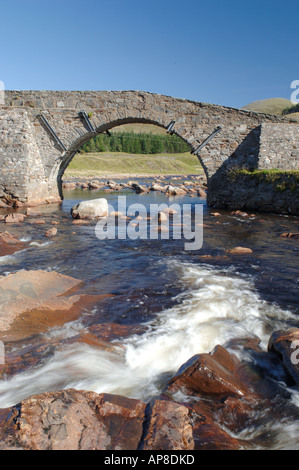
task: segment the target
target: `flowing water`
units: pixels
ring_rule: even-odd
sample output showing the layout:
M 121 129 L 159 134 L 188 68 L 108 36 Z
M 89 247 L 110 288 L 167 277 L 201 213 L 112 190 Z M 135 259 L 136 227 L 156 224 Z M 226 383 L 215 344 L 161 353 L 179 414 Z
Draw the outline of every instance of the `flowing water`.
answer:
M 298 325 L 298 265 L 299 241 L 279 237 L 284 232 L 298 232 L 298 218 L 261 214 L 248 217 L 237 217 L 225 212 L 219 217 L 212 217 L 204 201 L 198 198 L 178 197 L 171 201 L 181 204 L 204 204 L 204 241 L 202 249 L 197 251 L 184 251 L 184 240 L 97 240 L 93 224 L 86 226 L 73 226 L 70 211 L 71 207 L 80 200 L 105 196 L 117 211 L 117 191 L 107 194 L 102 192 L 74 190 L 66 192 L 63 204 L 44 207 L 42 216 L 49 225 L 39 226 L 25 223 L 13 229 L 15 233 L 29 243 L 28 248 L 13 255 L 0 258 L 1 273 L 6 274 L 25 269 L 37 269 L 52 270 L 85 281 L 79 292 L 90 295 L 111 294 L 105 300 L 83 309 L 79 318 L 24 339 L 6 344 L 7 351 L 21 357 L 24 353 L 39 359 L 0 380 L 0 408 L 8 407 L 33 394 L 65 388 L 73 388 L 120 394 L 146 401 L 159 394 L 171 376 L 193 355 L 212 351 L 217 344 L 225 346 L 242 360 L 256 365 L 273 383 L 273 402 L 280 413 L 275 419 L 270 410 L 261 410 L 255 421 L 257 425 L 242 431 L 242 439 L 257 439 L 258 445 L 273 448 L 299 448 L 299 428 L 298 421 L 299 393 L 286 384 L 283 368 L 266 354 L 269 337 L 273 331 Z M 111 340 L 112 347 L 101 347 L 76 340 L 81 334 L 98 331 L 99 326 L 118 331 Z M 171 203 L 167 197 L 160 193 L 138 194 L 124 190 L 128 204 L 139 202 L 148 208 L 151 203 Z M 44 239 L 44 233 L 53 219 L 59 221 L 57 236 L 51 240 Z M 249 255 L 229 255 L 225 250 L 241 245 L 251 248 L 254 252 Z M 255 355 L 253 351 L 242 346 L 250 340 L 258 339 L 265 354 Z M 48 345 L 41 354 L 36 352 L 41 345 Z M 267 435 L 265 442 L 259 436 Z

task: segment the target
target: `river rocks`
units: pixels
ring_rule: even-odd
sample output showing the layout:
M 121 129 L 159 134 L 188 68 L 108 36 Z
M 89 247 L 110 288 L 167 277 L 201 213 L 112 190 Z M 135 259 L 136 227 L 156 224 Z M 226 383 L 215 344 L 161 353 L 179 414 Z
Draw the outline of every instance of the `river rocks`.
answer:
M 209 405 L 201 401 L 190 404 L 190 411 L 197 419 L 194 419 L 193 428 L 194 450 L 238 450 L 250 447 L 247 443 L 235 438 L 223 429 L 224 420 L 219 424 L 219 416 L 222 412 L 221 409 L 214 412 Z M 227 405 L 227 399 L 224 406 L 224 412 L 228 414 Z M 235 411 L 235 417 L 237 421 L 239 418 L 239 412 Z
M 233 254 L 250 254 L 254 252 L 249 248 L 243 247 L 238 246 L 228 250 L 226 250 L 226 253 Z
M 133 189 L 137 192 L 135 193 L 140 193 L 147 192 L 147 187 L 143 185 L 141 185 L 138 183 L 133 183 L 132 185 L 132 189 Z
M 45 236 L 47 237 L 51 237 L 49 238 L 56 236 L 57 232 L 57 228 L 54 227 L 50 229 L 45 232 Z
M 163 223 L 164 223 L 168 221 L 168 217 L 166 213 L 164 212 L 158 212 L 158 222 Z
M 23 401 L 17 406 L 1 411 L 0 416 L 0 450 L 7 450 L 14 449 L 28 450 L 194 450 L 194 445 L 192 425 L 193 421 L 191 412 L 187 407 L 171 401 L 155 400 L 147 407 L 145 402 L 115 395 L 105 394 L 98 394 L 91 392 L 70 389 L 33 396 Z
M 1 198 L 0 200 L 0 208 L 10 208 L 10 205 L 6 204 Z
M 0 232 L 0 257 L 3 256 L 10 255 L 16 252 L 24 249 L 27 245 L 26 243 L 22 242 L 18 239 L 9 233 L 7 232 Z
M 75 219 L 74 221 L 73 219 L 72 225 L 79 225 L 81 226 L 85 225 L 89 225 L 90 223 L 90 221 L 89 220 L 79 219 Z
M 107 199 L 103 198 L 98 198 L 100 199 L 96 199 L 83 201 L 77 204 L 71 209 L 71 213 L 74 218 L 85 219 L 89 219 L 107 217 L 109 214 L 108 204 Z
M 293 383 L 299 386 L 299 328 L 293 328 L 285 331 L 280 330 L 273 332 L 269 340 L 268 347 L 269 352 L 275 353 L 281 360 Z
M 28 222 L 32 225 L 43 225 L 47 222 L 43 219 L 33 219 L 35 220 L 31 220 Z
M 93 181 L 88 184 L 88 188 L 91 190 L 98 190 L 102 188 L 104 186 L 102 185 L 98 182 L 97 181 Z
M 144 434 L 143 441 L 139 449 L 146 450 L 176 450 L 180 449 L 187 450 L 194 450 L 193 430 L 192 425 L 193 421 L 191 412 L 186 406 L 170 401 L 156 399 L 150 404 L 147 412 L 148 416 L 145 427 L 146 431 Z
M 211 354 L 200 354 L 187 361 L 170 381 L 164 392 L 148 403 L 138 400 L 104 393 L 100 394 L 72 389 L 41 394 L 27 398 L 17 405 L 5 410 L 0 410 L 0 449 L 53 450 L 150 450 L 157 451 L 182 450 L 186 451 L 199 450 L 235 450 L 251 448 L 250 442 L 233 437 L 252 426 L 257 412 L 262 407 L 269 408 L 269 402 L 265 401 L 259 387 L 261 376 L 221 346 L 217 346 Z M 106 325 L 93 325 L 94 331 L 80 333 L 80 340 L 95 347 L 106 348 L 114 345 L 99 341 L 99 337 L 106 341 Z M 107 334 L 113 333 L 111 339 L 117 339 L 118 335 L 129 334 L 128 326 L 112 325 Z M 291 332 L 292 338 L 299 337 L 298 332 Z M 39 347 L 40 355 L 44 354 L 44 347 Z M 68 341 L 79 341 L 76 336 Z
M 173 187 L 175 186 L 168 185 L 165 191 L 165 194 L 169 196 L 181 196 L 186 195 L 186 191 L 178 187 Z
M 16 407 L 11 407 L 9 415 L 5 411 L 0 414 L 0 422 L 1 426 L 0 439 L 2 449 L 47 450 L 126 450 L 137 449 L 143 430 L 144 415 L 146 406 L 143 402 L 123 397 L 105 394 L 99 395 L 92 392 L 78 391 L 70 389 L 59 392 L 46 393 L 29 398 Z
M 0 332 L 8 331 L 15 320 L 26 312 L 43 311 L 49 314 L 50 316 L 51 312 L 69 310 L 75 303 L 79 301 L 79 296 L 74 295 L 70 296 L 64 295 L 70 290 L 80 285 L 81 281 L 55 272 L 48 272 L 40 270 L 34 271 L 22 271 L 6 276 L 0 276 Z M 25 322 L 26 319 L 22 317 Z
M 28 207 L 25 212 L 26 216 L 34 217 L 38 217 L 42 215 L 40 211 L 39 211 L 34 208 Z
M 165 450 L 233 450 L 250 447 L 248 443 L 231 436 L 225 428 L 234 433 L 242 423 L 245 427 L 252 410 L 252 402 L 256 406 L 260 406 L 257 395 L 251 394 L 240 362 L 219 345 L 211 355 L 203 354 L 198 356 L 202 361 L 202 366 L 199 374 L 193 376 L 187 371 L 192 365 L 177 374 L 176 378 L 184 372 L 185 376 L 191 377 L 191 382 L 187 379 L 189 390 L 192 382 L 192 396 L 185 400 L 183 393 L 187 391 L 185 387 L 177 389 L 175 399 L 169 395 L 170 390 L 147 403 L 134 399 L 104 393 L 100 394 L 72 389 L 40 394 L 27 398 L 17 405 L 5 410 L 0 410 L 0 449 L 53 450 Z M 181 404 L 178 391 L 181 395 Z M 97 338 L 93 337 L 92 342 Z
M 231 215 L 233 215 L 241 217 L 247 217 L 249 216 L 248 213 L 238 210 L 231 212 Z
M 150 188 L 151 191 L 158 191 L 163 192 L 165 189 L 165 187 L 160 185 L 157 183 L 153 183 Z
M 5 216 L 5 223 L 8 224 L 15 224 L 22 223 L 26 217 L 26 215 L 25 214 L 17 213 L 13 213 L 11 214 L 7 214 L 9 215 Z
M 76 187 L 76 183 L 74 182 L 63 182 L 62 184 L 62 188 L 65 189 L 70 190 L 74 190 Z
M 217 212 L 212 212 L 210 215 L 214 217 L 218 217 L 222 215 L 221 214 Z
M 263 378 L 256 373 L 221 346 L 217 346 L 211 354 L 200 354 L 192 358 L 184 364 L 170 381 L 164 391 L 164 396 L 177 401 L 183 401 L 183 404 L 189 408 L 192 419 L 194 450 L 236 450 L 250 447 L 250 443 L 231 436 L 239 433 L 252 425 L 252 418 L 261 406 L 270 406 L 265 395 L 263 395 Z
M 289 238 L 299 240 L 299 233 L 284 233 L 280 236 L 283 238 Z
M 240 364 L 237 358 L 229 354 L 227 350 L 218 345 L 211 354 L 203 354 L 197 355 L 192 358 L 183 365 L 172 379 L 168 385 L 167 390 L 173 393 L 179 391 L 191 396 L 198 395 L 203 396 L 210 395 L 223 396 L 223 397 L 232 395 L 242 397 L 249 394 L 248 386 L 243 381 L 238 371 Z
M 203 199 L 207 197 L 207 195 L 205 191 L 203 189 L 199 188 L 198 190 L 198 194 L 200 198 L 204 198 Z

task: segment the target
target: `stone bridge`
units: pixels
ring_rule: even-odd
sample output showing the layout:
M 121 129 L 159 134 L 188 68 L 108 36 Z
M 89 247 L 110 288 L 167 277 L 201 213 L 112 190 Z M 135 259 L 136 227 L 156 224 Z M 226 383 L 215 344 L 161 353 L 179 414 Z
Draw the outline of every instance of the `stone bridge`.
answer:
M 198 155 L 207 178 L 208 186 L 208 203 L 213 204 L 218 184 L 224 174 L 229 168 L 267 169 L 276 168 L 284 170 L 299 169 L 299 124 L 290 122 L 284 118 L 251 112 L 138 91 L 5 91 L 5 101 L 0 105 L 0 157 L 1 161 L 0 198 L 11 205 L 17 201 L 28 204 L 35 204 L 56 201 L 62 197 L 61 182 L 65 170 L 75 154 L 85 142 L 96 135 L 119 125 L 129 123 L 151 123 L 167 129 L 172 121 L 176 121 L 172 131 L 190 145 L 190 151 L 195 151 L 198 147 L 217 127 L 221 126 L 221 130 Z M 90 118 L 85 121 L 82 111 Z

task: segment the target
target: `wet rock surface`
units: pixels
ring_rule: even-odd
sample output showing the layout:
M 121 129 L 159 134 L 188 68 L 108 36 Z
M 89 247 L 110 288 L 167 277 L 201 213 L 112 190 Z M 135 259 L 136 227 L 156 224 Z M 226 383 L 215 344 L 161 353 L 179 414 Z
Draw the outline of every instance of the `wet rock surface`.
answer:
M 257 378 L 252 378 L 242 363 L 223 347 L 219 346 L 210 354 L 201 354 L 187 361 L 169 383 L 164 392 L 159 396 L 146 403 L 142 401 L 121 396 L 69 389 L 33 396 L 8 409 L 0 410 L 0 449 L 57 450 L 191 450 L 235 450 L 251 448 L 251 443 L 235 436 L 249 425 L 256 409 L 261 406 L 269 405 L 266 397 L 262 395 L 256 386 Z
M 19 240 L 19 239 L 8 232 L 4 231 L 6 232 L 0 232 L 0 257 L 3 256 L 10 255 L 25 248 L 26 248 L 27 244 Z
M 69 390 L 58 392 L 48 393 L 29 398 L 10 410 L 9 416 L 5 411 L 0 414 L 1 429 L 0 434 L 0 449 L 47 450 L 125 450 L 136 449 L 141 437 L 145 406 L 144 402 L 123 397 L 104 394 L 99 395 L 92 392 Z
M 299 328 L 293 328 L 286 331 L 280 330 L 273 333 L 270 338 L 268 348 L 269 351 L 277 355 L 282 362 L 286 370 L 289 375 L 291 381 L 298 387 L 299 385 Z
M 250 393 L 248 386 L 245 384 L 239 371 L 241 365 L 237 359 L 230 354 L 226 349 L 221 346 L 217 346 L 211 354 L 202 354 L 195 356 L 182 366 L 178 372 L 169 383 L 167 390 L 173 393 L 180 391 L 188 395 L 197 395 L 201 396 L 210 395 L 215 395 L 219 397 L 223 397 L 232 395 L 242 397 Z

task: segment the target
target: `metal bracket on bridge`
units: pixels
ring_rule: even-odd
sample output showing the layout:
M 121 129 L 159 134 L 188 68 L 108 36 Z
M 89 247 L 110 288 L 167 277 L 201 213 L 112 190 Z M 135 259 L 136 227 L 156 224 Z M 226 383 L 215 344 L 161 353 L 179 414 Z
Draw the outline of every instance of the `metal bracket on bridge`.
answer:
M 96 133 L 96 131 L 93 126 L 88 116 L 85 111 L 80 111 L 78 114 L 79 116 L 83 118 L 88 128 L 92 133 Z
M 208 138 L 203 141 L 195 151 L 191 151 L 191 154 L 194 154 L 198 156 L 199 153 L 202 149 L 203 148 L 220 132 L 222 128 L 219 125 L 214 131 Z
M 39 117 L 45 126 L 48 131 L 56 142 L 61 148 L 63 151 L 67 151 L 66 147 L 64 145 L 59 138 L 55 132 L 46 119 L 41 113 L 38 117 Z
M 169 125 L 168 126 L 167 130 L 165 131 L 171 135 L 173 135 L 174 131 L 173 133 L 173 128 L 175 124 L 176 121 L 171 121 Z

